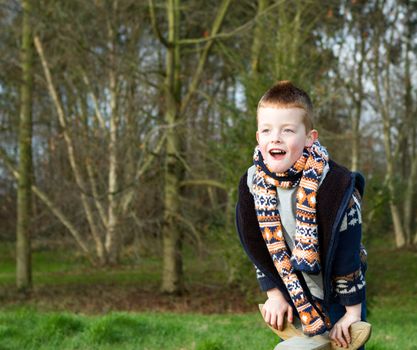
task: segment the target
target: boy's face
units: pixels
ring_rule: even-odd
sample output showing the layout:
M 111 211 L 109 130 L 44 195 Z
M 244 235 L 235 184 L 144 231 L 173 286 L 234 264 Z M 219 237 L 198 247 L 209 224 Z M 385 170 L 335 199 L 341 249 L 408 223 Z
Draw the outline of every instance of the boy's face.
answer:
M 318 137 L 318 132 L 314 129 L 307 132 L 303 120 L 305 112 L 302 108 L 288 108 L 260 107 L 258 110 L 258 129 L 256 133 L 257 141 L 265 163 L 272 172 L 281 173 L 286 171 L 299 159 L 302 154 L 304 147 L 310 147 Z

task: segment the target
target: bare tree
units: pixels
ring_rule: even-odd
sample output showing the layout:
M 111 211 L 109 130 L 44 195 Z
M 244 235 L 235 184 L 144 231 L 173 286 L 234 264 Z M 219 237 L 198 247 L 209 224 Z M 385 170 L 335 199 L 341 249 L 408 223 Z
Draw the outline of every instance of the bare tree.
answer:
M 392 4 L 376 2 L 375 7 L 377 15 L 374 28 L 373 51 L 371 70 L 375 99 L 374 109 L 381 115 L 383 127 L 383 138 L 386 161 L 386 182 L 389 193 L 389 203 L 393 224 L 396 247 L 401 247 L 411 242 L 411 215 L 415 193 L 415 187 L 417 168 L 417 158 L 415 154 L 415 121 L 411 118 L 412 110 L 410 68 L 410 31 L 406 36 L 408 40 L 401 51 L 402 45 L 398 38 L 402 38 L 403 30 L 409 31 L 411 29 L 408 15 L 409 6 L 396 6 Z M 406 23 L 400 29 L 397 25 L 400 13 L 405 13 Z M 404 166 L 401 160 L 404 154 L 411 156 L 406 156 L 407 162 L 405 171 L 400 170 Z M 397 63 L 402 51 L 404 56 L 404 65 L 397 64 Z M 403 195 L 399 188 L 407 188 Z M 403 205 L 400 204 L 403 199 Z
M 184 180 L 184 160 L 183 155 L 184 141 L 179 131 L 179 127 L 184 121 L 185 113 L 193 96 L 196 92 L 214 40 L 220 29 L 230 4 L 231 0 L 223 0 L 219 8 L 207 38 L 195 39 L 196 44 L 200 41 L 204 43 L 199 56 L 195 70 L 187 86 L 181 86 L 181 45 L 190 43 L 194 45 L 194 40 L 188 41 L 182 41 L 180 37 L 181 18 L 180 13 L 180 0 L 167 0 L 166 7 L 166 15 L 168 24 L 167 39 L 163 37 L 156 21 L 156 16 L 153 2 L 150 0 L 150 11 L 154 30 L 160 41 L 166 48 L 165 82 L 164 87 L 165 111 L 164 121 L 167 129 L 165 148 L 164 182 L 164 221 L 162 234 L 163 238 L 163 264 L 162 291 L 169 293 L 177 293 L 182 291 L 183 287 L 182 254 L 182 239 L 181 224 L 183 220 L 180 201 L 181 193 L 180 185 Z
M 138 120 L 131 115 L 138 112 L 128 108 L 138 104 L 136 90 L 138 68 L 132 71 L 132 64 L 138 60 L 137 47 L 140 36 L 140 28 L 134 24 L 127 30 L 127 22 L 122 23 L 122 14 L 127 15 L 132 9 L 136 9 L 134 2 L 114 2 L 110 6 L 97 4 L 95 10 L 100 12 L 104 21 L 97 24 L 103 26 L 102 36 L 96 45 L 101 47 L 100 54 L 92 53 L 87 44 L 92 28 L 83 22 L 78 36 L 71 31 L 61 32 L 62 40 L 56 44 L 63 46 L 62 51 L 67 49 L 61 41 L 73 44 L 76 52 L 70 52 L 75 59 L 69 59 L 63 55 L 58 59 L 65 60 L 71 71 L 70 75 L 64 71 L 54 77 L 50 62 L 57 58 L 53 54 L 49 57 L 39 36 L 35 38 L 35 45 L 42 64 L 47 88 L 57 115 L 67 154 L 71 172 L 75 181 L 76 188 L 94 245 L 94 249 L 89 248 L 90 242 L 89 237 L 75 229 L 75 225 L 69 225 L 70 219 L 63 214 L 51 198 L 44 193 L 43 200 L 49 207 L 54 206 L 54 213 L 60 212 L 59 219 L 70 231 L 84 253 L 89 254 L 92 261 L 96 259 L 99 264 L 117 264 L 122 244 L 122 226 L 124 218 L 136 215 L 130 211 L 134 194 L 138 189 L 138 180 L 146 171 L 161 148 L 164 138 L 163 133 L 151 153 L 145 147 L 137 159 L 130 153 L 136 148 L 128 142 L 149 142 L 146 135 L 153 130 L 139 130 L 137 134 L 132 134 L 132 130 L 137 130 Z M 137 41 L 130 47 L 132 52 L 124 53 L 133 61 L 127 61 L 121 53 L 132 40 Z M 121 159 L 125 154 L 125 147 L 130 155 L 130 162 Z M 107 145 L 104 149 L 99 147 L 99 143 Z M 97 68 L 97 61 L 103 64 Z M 98 76 L 93 79 L 96 69 Z M 122 37 L 121 32 L 129 33 Z
M 17 261 L 16 272 L 16 280 L 18 289 L 25 292 L 32 288 L 32 277 L 30 237 L 31 207 L 32 200 L 31 191 L 32 178 L 33 174 L 32 169 L 32 100 L 33 78 L 33 52 L 32 39 L 31 0 L 22 0 L 22 7 L 23 11 L 22 26 L 21 61 L 22 75 L 20 103 L 19 147 L 19 172 L 17 204 L 17 224 L 16 257 Z

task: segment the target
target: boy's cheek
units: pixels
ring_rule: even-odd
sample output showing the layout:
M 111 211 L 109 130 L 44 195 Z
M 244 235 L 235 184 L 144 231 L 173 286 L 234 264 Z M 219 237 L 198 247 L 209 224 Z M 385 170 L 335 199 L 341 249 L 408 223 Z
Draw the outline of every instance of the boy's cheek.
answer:
M 261 153 L 264 160 L 265 161 L 266 161 L 268 154 L 268 152 L 265 152 L 267 151 L 261 148 Z

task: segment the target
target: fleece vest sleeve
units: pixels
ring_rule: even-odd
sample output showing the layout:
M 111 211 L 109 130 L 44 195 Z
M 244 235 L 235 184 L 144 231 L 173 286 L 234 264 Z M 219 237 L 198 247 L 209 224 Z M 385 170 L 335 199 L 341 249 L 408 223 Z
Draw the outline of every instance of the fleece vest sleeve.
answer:
M 274 266 L 264 241 L 260 232 L 255 210 L 253 197 L 248 188 L 247 183 L 247 173 L 240 179 L 239 188 L 239 195 L 236 210 L 236 222 L 238 234 L 242 245 L 246 253 L 254 265 L 257 272 L 257 278 L 262 291 L 266 291 L 274 288 L 278 288 L 283 293 L 287 300 L 290 300 L 288 293 Z
M 365 284 L 364 272 L 365 268 L 364 253 L 364 249 L 361 244 L 362 226 L 360 199 L 360 194 L 356 189 L 351 198 L 342 222 L 339 235 L 339 241 L 336 250 L 336 254 L 339 258 L 335 260 L 333 268 L 333 278 L 335 289 L 337 302 L 343 305 L 354 305 L 360 303 L 365 299 Z

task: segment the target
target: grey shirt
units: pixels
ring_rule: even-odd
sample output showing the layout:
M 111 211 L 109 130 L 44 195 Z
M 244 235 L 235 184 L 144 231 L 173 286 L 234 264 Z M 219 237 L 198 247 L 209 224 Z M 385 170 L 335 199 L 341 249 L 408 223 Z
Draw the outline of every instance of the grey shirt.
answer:
M 285 240 L 292 252 L 295 244 L 294 239 L 296 228 L 296 197 L 298 186 L 290 189 L 277 188 L 277 201 Z M 303 272 L 303 275 L 310 291 L 313 296 L 322 300 L 324 299 L 322 274 L 321 272 L 317 275 L 311 275 Z M 253 165 L 248 169 L 247 184 L 250 192 L 254 195 L 252 184 L 254 176 L 257 168 Z M 329 166 L 326 166 L 323 172 L 320 183 L 321 184 L 329 170 Z

